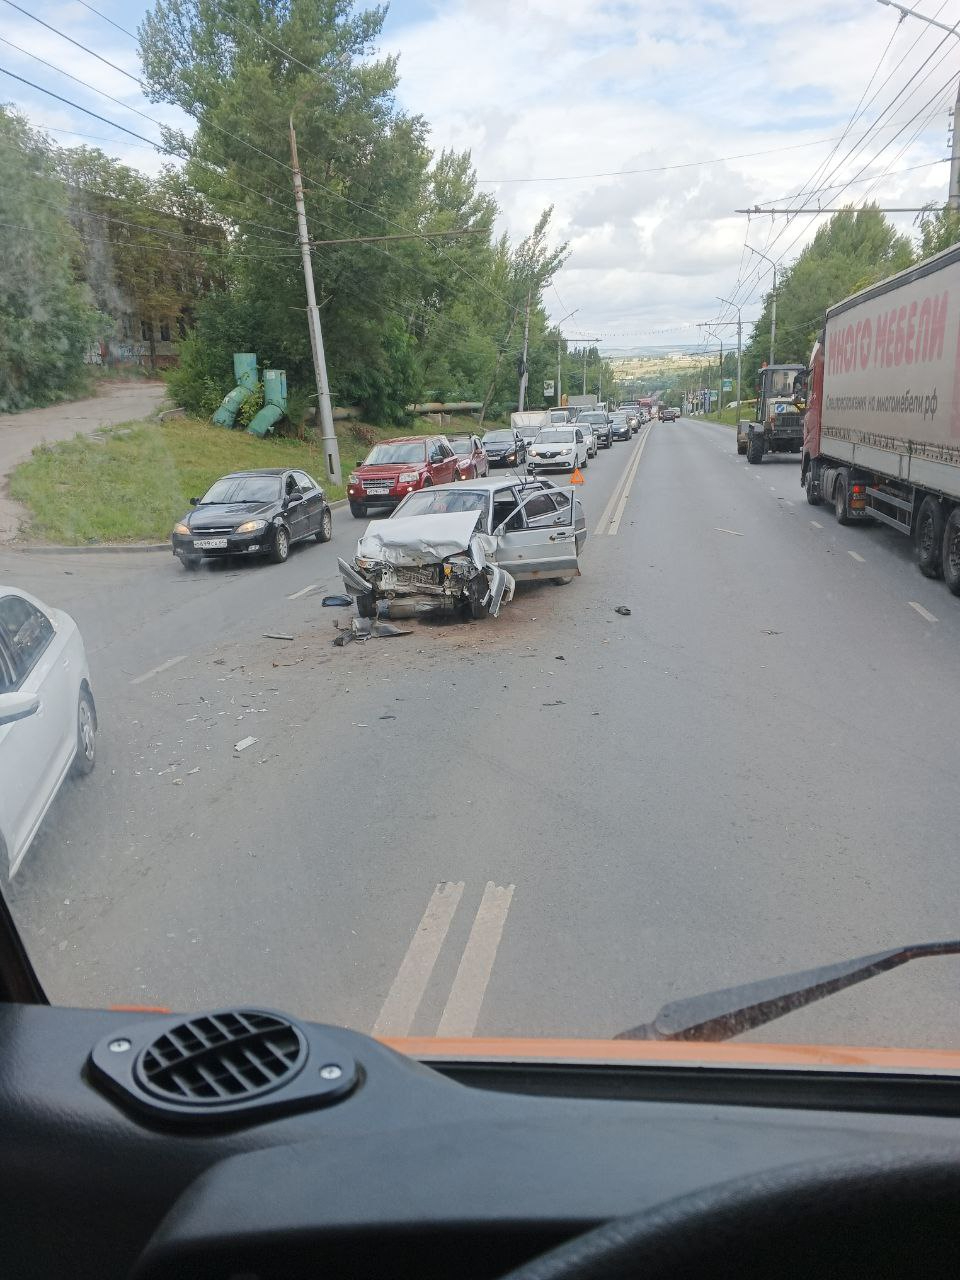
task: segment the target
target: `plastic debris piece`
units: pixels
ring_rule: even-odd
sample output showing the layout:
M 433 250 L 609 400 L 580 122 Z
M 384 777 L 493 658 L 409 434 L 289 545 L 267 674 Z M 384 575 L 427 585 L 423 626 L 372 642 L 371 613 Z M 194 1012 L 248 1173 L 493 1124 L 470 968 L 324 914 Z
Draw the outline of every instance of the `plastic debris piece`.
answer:
M 557 700 L 552 702 L 545 702 L 540 705 L 547 707 L 553 707 L 562 705 L 566 704 L 561 700 Z
M 321 604 L 324 607 L 350 607 L 352 603 L 352 597 L 343 594 L 337 595 L 330 595 L 322 597 Z
M 258 741 L 256 737 L 249 736 L 242 739 L 235 744 L 234 750 L 237 752 L 241 752 Z
M 628 606 L 622 605 L 618 605 L 615 610 L 616 613 L 625 616 L 631 616 L 632 610 Z
M 264 638 L 287 641 L 293 641 L 294 637 L 292 635 L 281 633 L 262 633 Z

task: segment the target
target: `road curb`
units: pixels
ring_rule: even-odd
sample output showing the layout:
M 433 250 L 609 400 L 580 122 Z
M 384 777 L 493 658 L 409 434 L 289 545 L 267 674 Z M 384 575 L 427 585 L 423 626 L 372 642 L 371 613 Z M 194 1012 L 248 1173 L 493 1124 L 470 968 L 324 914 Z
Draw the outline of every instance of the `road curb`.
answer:
M 128 554 L 154 552 L 171 552 L 170 542 L 142 544 L 99 544 L 83 546 L 65 545 L 6 543 L 0 542 L 0 552 L 7 550 L 33 555 L 94 554 Z M 348 505 L 348 499 L 344 498 L 330 503 L 331 510 L 342 509 Z

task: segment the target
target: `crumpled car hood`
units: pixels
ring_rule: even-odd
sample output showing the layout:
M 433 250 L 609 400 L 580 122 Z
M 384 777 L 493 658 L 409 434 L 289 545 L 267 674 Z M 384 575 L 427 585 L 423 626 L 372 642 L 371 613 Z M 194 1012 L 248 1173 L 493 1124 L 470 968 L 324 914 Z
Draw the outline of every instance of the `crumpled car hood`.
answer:
M 474 511 L 430 514 L 422 516 L 398 516 L 370 523 L 358 542 L 357 557 L 404 567 L 414 567 L 438 563 L 456 554 L 470 554 L 479 569 L 485 562 L 474 535 L 482 513 Z

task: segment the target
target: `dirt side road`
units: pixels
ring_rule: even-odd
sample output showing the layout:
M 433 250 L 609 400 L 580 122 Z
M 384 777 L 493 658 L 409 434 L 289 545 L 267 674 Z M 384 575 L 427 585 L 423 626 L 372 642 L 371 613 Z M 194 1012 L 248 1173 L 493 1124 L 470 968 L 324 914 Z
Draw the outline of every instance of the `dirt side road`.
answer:
M 0 414 L 0 542 L 12 541 L 16 536 L 25 511 L 9 497 L 7 481 L 13 469 L 28 458 L 36 444 L 70 439 L 77 433 L 91 434 L 102 427 L 149 416 L 163 401 L 166 386 L 161 382 L 137 382 L 104 384 L 93 397 L 13 414 Z

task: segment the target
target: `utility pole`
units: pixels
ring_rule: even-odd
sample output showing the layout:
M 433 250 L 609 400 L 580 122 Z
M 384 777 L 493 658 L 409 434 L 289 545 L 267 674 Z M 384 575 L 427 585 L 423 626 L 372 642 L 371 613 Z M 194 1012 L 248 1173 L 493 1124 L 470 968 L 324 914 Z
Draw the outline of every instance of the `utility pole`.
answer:
M 587 348 L 585 344 L 583 352 L 583 381 L 582 394 L 586 396 L 587 374 Z
M 718 300 L 733 307 L 737 312 L 737 403 L 738 417 L 739 417 L 741 406 L 741 373 L 742 351 L 742 324 L 741 307 L 730 300 L 718 297 Z
M 771 264 L 773 271 L 771 324 L 770 356 L 769 360 L 770 366 L 775 363 L 776 308 L 777 296 L 777 263 L 766 255 L 748 245 L 749 250 Z
M 299 164 L 292 110 L 289 119 L 290 147 L 299 238 L 306 290 L 308 324 L 317 388 L 319 417 L 328 478 L 332 485 L 340 485 L 342 481 L 338 444 L 335 432 L 319 312 L 316 298 L 311 249 L 305 213 L 302 178 Z
M 561 408 L 561 335 L 560 326 L 578 312 L 579 307 L 557 322 L 557 369 L 556 392 L 556 404 L 557 408 Z
M 529 324 L 532 288 L 528 288 L 525 317 L 523 350 L 519 392 L 518 409 L 522 412 L 525 407 L 525 399 L 528 381 L 528 356 Z

